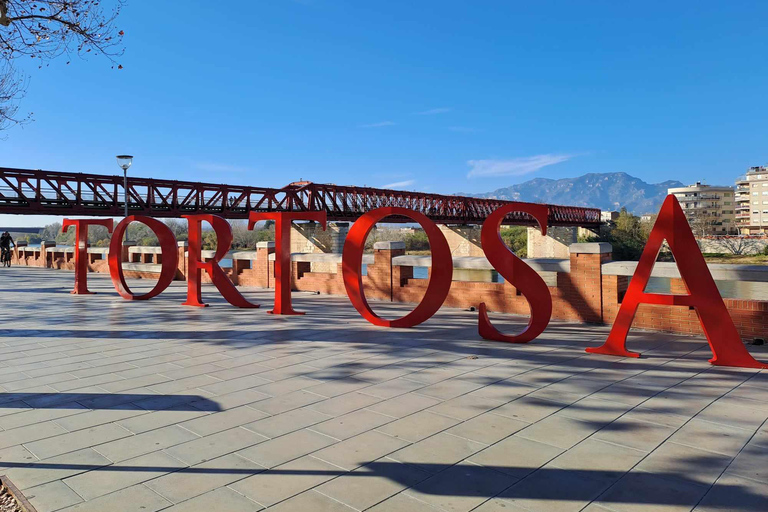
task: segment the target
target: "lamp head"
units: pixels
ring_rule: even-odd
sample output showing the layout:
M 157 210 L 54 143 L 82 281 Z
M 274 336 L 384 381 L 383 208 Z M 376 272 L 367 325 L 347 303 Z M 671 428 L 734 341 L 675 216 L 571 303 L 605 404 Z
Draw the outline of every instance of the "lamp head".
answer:
M 118 165 L 125 171 L 132 165 L 133 156 L 131 155 L 117 155 L 116 157 Z

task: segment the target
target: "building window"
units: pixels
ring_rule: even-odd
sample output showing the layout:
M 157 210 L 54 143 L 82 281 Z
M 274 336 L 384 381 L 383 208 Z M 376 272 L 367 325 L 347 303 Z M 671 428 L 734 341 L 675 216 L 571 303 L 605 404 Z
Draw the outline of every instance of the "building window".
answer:
M 753 192 L 752 195 L 755 196 L 759 195 L 758 192 Z
M 759 204 L 759 201 L 753 201 L 753 204 Z

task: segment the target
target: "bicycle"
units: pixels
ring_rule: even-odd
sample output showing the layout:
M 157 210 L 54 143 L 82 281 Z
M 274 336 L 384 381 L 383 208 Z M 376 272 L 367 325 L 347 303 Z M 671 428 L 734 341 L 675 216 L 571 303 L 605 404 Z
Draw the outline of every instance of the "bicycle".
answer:
M 11 265 L 11 253 L 10 248 L 6 247 L 2 247 L 2 252 L 0 255 L 0 261 L 4 267 L 10 267 Z

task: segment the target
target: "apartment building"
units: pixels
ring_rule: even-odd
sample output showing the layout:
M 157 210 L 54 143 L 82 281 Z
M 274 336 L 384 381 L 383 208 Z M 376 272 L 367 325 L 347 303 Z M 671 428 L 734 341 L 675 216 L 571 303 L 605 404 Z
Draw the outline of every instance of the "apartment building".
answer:
M 741 234 L 762 234 L 768 232 L 768 166 L 757 166 L 749 168 L 745 175 L 738 178 L 736 182 L 736 217 L 737 225 Z
M 737 234 L 735 192 L 732 187 L 724 186 L 712 186 L 698 182 L 686 187 L 672 188 L 668 189 L 668 194 L 675 194 L 696 236 Z M 768 211 L 765 218 L 768 222 Z M 768 192 L 768 186 L 765 190 Z

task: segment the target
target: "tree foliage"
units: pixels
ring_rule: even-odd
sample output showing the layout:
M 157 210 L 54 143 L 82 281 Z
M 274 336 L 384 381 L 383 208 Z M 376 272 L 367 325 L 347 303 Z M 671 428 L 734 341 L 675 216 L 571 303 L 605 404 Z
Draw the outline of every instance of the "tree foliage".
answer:
M 107 57 L 113 67 L 122 68 L 115 60 L 122 52 L 121 44 L 123 33 L 114 26 L 125 0 L 112 0 L 113 8 L 104 9 L 102 0 L 0 0 L 0 121 L 0 130 L 14 124 L 29 120 L 28 116 L 18 117 L 18 103 L 26 87 L 26 80 L 13 66 L 14 60 L 24 57 L 38 60 L 39 67 L 60 56 L 66 56 L 68 65 L 73 56 L 101 55 Z
M 255 249 L 258 242 L 274 240 L 274 226 L 257 225 L 253 230 L 247 230 L 247 224 L 243 221 L 232 221 L 233 242 L 231 248 L 236 250 Z M 42 240 L 54 240 L 57 244 L 75 246 L 75 228 L 70 228 L 65 233 L 61 231 L 62 223 L 55 223 L 46 226 L 40 236 L 28 234 L 25 238 L 31 243 L 38 243 Z M 132 241 L 141 246 L 158 246 L 159 242 L 155 233 L 144 224 L 137 222 L 132 222 L 127 228 L 123 239 Z M 90 226 L 89 231 L 89 243 L 95 247 L 105 247 L 109 245 L 111 236 L 103 226 Z M 178 241 L 188 240 L 187 222 L 179 219 L 164 219 L 164 224 L 171 230 Z M 207 250 L 215 250 L 217 246 L 217 240 L 214 230 L 204 230 L 202 234 L 202 249 Z
M 652 223 L 642 222 L 640 217 L 633 215 L 626 210 L 626 208 L 622 208 L 619 215 L 611 229 L 598 236 L 590 237 L 584 241 L 597 242 L 607 242 L 611 244 L 613 248 L 613 259 L 620 261 L 636 261 L 640 258 L 652 227 Z
M 500 236 L 505 243 L 519 258 L 527 258 L 527 228 L 523 226 L 503 226 L 500 231 Z

